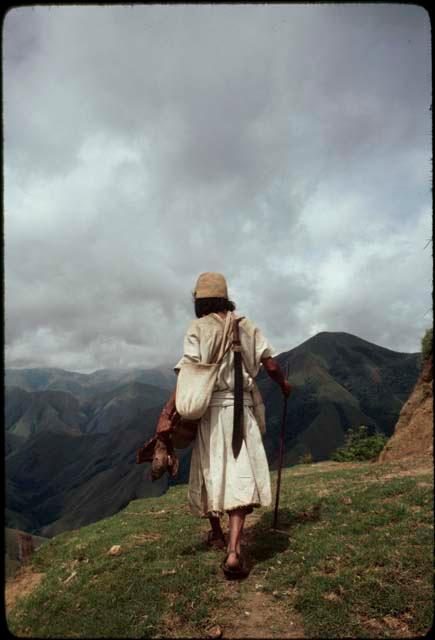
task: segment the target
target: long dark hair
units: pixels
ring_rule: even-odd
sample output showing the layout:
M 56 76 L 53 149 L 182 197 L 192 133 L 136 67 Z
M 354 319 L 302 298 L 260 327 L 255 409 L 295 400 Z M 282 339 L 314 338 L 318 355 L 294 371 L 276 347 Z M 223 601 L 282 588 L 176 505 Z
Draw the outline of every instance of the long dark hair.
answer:
M 226 311 L 234 311 L 236 307 L 234 302 L 222 297 L 196 298 L 193 296 L 196 317 L 199 318 L 214 312 L 215 313 Z

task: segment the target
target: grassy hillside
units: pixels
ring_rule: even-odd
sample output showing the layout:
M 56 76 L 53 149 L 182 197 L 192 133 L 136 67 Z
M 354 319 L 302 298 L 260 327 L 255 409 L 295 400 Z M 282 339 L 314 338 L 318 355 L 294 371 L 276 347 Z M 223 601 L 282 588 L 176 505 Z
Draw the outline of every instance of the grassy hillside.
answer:
M 424 634 L 432 624 L 433 606 L 433 465 L 418 466 L 414 460 L 384 464 L 322 463 L 296 466 L 283 471 L 279 529 L 271 531 L 273 507 L 257 510 L 247 520 L 248 559 L 253 569 L 244 582 L 227 583 L 219 568 L 222 552 L 207 549 L 202 541 L 208 522 L 191 516 L 186 505 L 186 486 L 174 486 L 164 496 L 133 501 L 117 515 L 75 531 L 65 532 L 41 546 L 34 555 L 25 580 L 43 573 L 43 578 L 31 595 L 19 600 L 8 614 L 8 627 L 17 636 L 48 637 L 205 637 L 212 626 L 219 625 L 225 637 L 363 637 L 406 637 Z M 120 556 L 107 554 L 112 545 L 121 545 Z M 272 473 L 273 487 L 277 477 Z

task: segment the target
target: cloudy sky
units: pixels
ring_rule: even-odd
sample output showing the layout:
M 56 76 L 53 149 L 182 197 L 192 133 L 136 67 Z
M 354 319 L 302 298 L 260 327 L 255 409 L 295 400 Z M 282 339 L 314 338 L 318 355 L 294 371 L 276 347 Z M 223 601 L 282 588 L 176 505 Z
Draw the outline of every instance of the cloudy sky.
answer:
M 5 349 L 6 367 L 51 366 L 86 372 L 105 367 L 150 367 L 178 361 L 183 335 L 193 315 L 191 294 L 199 272 L 223 271 L 238 310 L 258 324 L 278 351 L 289 350 L 320 331 L 345 331 L 396 351 L 419 351 L 421 336 L 432 321 L 432 237 L 431 150 L 431 63 L 429 15 L 423 8 L 411 4 L 279 5 L 171 5 L 24 7 L 10 10 L 3 24 Z

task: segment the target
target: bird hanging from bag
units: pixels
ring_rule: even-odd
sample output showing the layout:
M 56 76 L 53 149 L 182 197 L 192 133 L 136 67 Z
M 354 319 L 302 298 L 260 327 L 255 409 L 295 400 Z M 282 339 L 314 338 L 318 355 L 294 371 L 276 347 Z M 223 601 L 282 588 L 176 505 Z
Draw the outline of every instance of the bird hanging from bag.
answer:
M 199 421 L 189 421 L 182 418 L 173 406 L 174 392 L 162 411 L 155 435 L 147 441 L 144 444 L 136 453 L 136 463 L 139 464 L 147 462 L 151 462 L 151 480 L 155 481 L 168 471 L 172 477 L 176 476 L 179 466 L 178 458 L 174 449 L 182 449 L 188 447 L 196 437 Z

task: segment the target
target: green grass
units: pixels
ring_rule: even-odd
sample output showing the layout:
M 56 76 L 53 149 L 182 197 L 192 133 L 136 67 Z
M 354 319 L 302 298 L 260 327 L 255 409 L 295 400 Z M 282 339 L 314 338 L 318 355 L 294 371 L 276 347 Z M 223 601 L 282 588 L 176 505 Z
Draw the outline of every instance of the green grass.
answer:
M 433 556 L 433 485 L 432 476 L 400 477 L 385 481 L 376 481 L 377 466 L 362 464 L 354 468 L 319 474 L 308 471 L 296 478 L 287 471 L 281 503 L 282 507 L 278 533 L 270 533 L 271 513 L 266 513 L 257 525 L 252 552 L 258 573 L 268 569 L 266 582 L 268 591 L 285 593 L 289 588 L 296 588 L 297 595 L 294 606 L 302 614 L 306 637 L 388 637 L 394 634 L 394 626 L 408 628 L 410 635 L 423 634 L 431 627 L 433 612 L 432 602 L 433 596 L 432 566 Z M 274 545 L 279 546 L 279 554 L 274 553 Z M 429 486 L 419 486 L 420 482 L 427 482 Z
M 193 625 L 199 628 L 206 622 L 208 609 L 215 601 L 213 585 L 216 571 L 215 563 L 209 561 L 211 552 L 203 549 L 200 530 L 205 524 L 189 515 L 185 507 L 185 487 L 173 487 L 165 497 L 134 501 L 123 511 L 113 517 L 76 531 L 61 534 L 40 548 L 31 562 L 35 571 L 46 572 L 46 576 L 37 591 L 15 608 L 9 622 L 9 628 L 17 635 L 28 633 L 34 637 L 139 637 L 160 635 L 164 618 L 176 616 L 181 625 Z M 111 556 L 106 553 L 114 545 L 121 545 L 121 556 Z M 78 573 L 65 585 L 65 580 L 74 572 Z
M 300 465 L 284 470 L 282 479 L 278 531 L 271 530 L 273 508 L 257 510 L 260 516 L 250 532 L 249 555 L 254 564 L 250 577 L 240 584 L 241 593 L 249 594 L 253 584 L 261 582 L 266 592 L 273 593 L 289 616 L 294 606 L 302 618 L 306 637 L 395 637 L 405 626 L 411 636 L 422 635 L 431 627 L 433 612 L 433 480 L 431 475 L 383 478 L 387 472 L 400 468 L 400 464 L 379 465 L 362 463 L 357 465 L 337 464 L 333 466 Z M 9 630 L 17 636 L 48 637 L 202 637 L 224 607 L 237 607 L 237 601 L 228 601 L 219 568 L 220 554 L 206 549 L 201 540 L 208 523 L 192 516 L 186 507 L 186 486 L 174 486 L 165 496 L 135 501 L 116 516 L 78 530 L 61 534 L 38 549 L 32 560 L 32 570 L 46 573 L 45 578 L 34 593 L 17 604 L 8 619 Z M 124 552 L 118 557 L 107 556 L 107 550 L 118 543 Z M 68 583 L 64 582 L 74 571 L 78 572 Z

